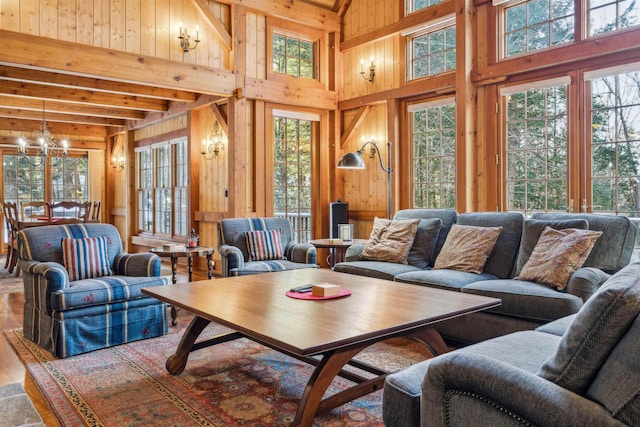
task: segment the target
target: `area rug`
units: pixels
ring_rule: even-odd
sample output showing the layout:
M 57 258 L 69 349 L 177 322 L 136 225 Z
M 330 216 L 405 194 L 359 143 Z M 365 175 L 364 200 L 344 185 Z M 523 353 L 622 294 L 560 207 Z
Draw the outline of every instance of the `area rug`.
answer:
M 6 255 L 0 255 L 0 294 L 12 293 L 19 292 L 23 292 L 23 281 L 22 276 L 18 277 L 15 277 L 15 269 L 13 273 L 8 273 L 4 268 L 6 257 Z
M 176 377 L 165 371 L 165 361 L 175 350 L 190 317 L 187 313 L 181 312 L 179 324 L 166 336 L 132 343 L 58 360 L 22 336 L 21 329 L 5 331 L 8 340 L 31 374 L 62 426 L 136 426 L 159 425 L 186 426 L 288 426 L 293 422 L 300 397 L 312 372 L 312 366 L 246 339 L 241 339 L 196 351 L 190 355 L 185 371 Z M 381 390 L 341 406 L 317 417 L 314 426 L 382 426 Z M 394 339 L 371 347 L 359 355 L 362 360 L 392 371 L 431 357 L 422 345 L 409 340 Z M 326 394 L 331 395 L 353 384 L 346 379 L 336 377 Z M 205 339 L 227 331 L 222 325 L 210 324 L 200 337 Z

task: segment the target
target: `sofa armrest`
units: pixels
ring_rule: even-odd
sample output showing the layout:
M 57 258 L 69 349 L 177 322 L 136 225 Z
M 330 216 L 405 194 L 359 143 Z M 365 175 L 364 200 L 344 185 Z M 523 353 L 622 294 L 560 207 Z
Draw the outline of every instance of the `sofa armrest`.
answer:
M 361 255 L 365 245 L 361 244 L 355 244 L 348 247 L 345 253 L 345 261 L 349 262 L 354 261 L 358 261 L 366 259 L 361 256 Z
M 219 246 L 219 252 L 221 257 L 222 271 L 222 277 L 229 277 L 229 271 L 235 268 L 240 268 L 244 266 L 244 256 L 242 252 L 238 247 L 230 245 L 223 244 Z
M 312 264 L 316 264 L 317 256 L 317 252 L 316 248 L 312 244 L 306 243 L 294 243 L 287 246 L 285 253 L 286 258 L 290 261 L 298 263 Z
M 115 274 L 136 277 L 155 277 L 161 275 L 161 260 L 158 255 L 151 253 L 136 253 L 132 254 L 124 253 L 115 256 L 113 268 Z
M 579 269 L 572 274 L 567 284 L 566 292 L 579 297 L 585 302 L 611 275 L 606 273 L 599 269 L 591 267 L 585 267 Z
M 422 384 L 421 413 L 421 426 L 490 425 L 522 425 L 522 422 L 547 426 L 608 425 L 620 425 L 603 406 L 561 387 L 536 375 L 492 358 L 476 354 L 462 353 L 450 353 L 432 360 Z

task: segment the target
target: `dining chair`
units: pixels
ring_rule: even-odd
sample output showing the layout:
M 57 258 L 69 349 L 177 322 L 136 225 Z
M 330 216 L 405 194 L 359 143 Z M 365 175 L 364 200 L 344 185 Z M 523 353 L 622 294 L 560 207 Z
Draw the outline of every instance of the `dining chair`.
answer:
M 88 222 L 100 222 L 100 212 L 101 202 L 99 201 L 94 201 L 91 205 L 90 215 L 88 215 Z
M 17 265 L 18 254 L 17 249 L 17 234 L 19 230 L 18 210 L 17 203 L 7 202 L 3 202 L 3 212 L 5 219 L 5 223 L 7 231 L 7 257 L 5 265 L 5 269 L 11 274 Z M 20 270 L 16 269 L 16 278 L 19 274 Z
M 49 222 L 53 224 L 76 222 L 87 222 L 91 206 L 91 202 L 79 202 L 61 201 L 63 202 L 48 203 L 48 212 Z M 61 218 L 56 217 L 56 209 L 59 213 L 61 209 L 63 213 Z M 71 210 L 74 215 L 70 216 L 64 215 Z
M 31 219 L 48 217 L 48 203 L 43 201 L 40 202 L 36 201 L 30 202 L 20 202 L 21 208 L 21 219 L 24 220 L 28 218 Z

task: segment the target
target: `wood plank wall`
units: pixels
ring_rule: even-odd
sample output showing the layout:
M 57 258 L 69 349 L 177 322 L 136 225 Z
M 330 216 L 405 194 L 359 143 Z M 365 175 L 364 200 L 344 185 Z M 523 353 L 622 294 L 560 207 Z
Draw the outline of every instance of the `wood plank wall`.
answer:
M 197 64 L 210 67 L 229 69 L 229 53 L 193 6 L 190 0 L 15 0 L 0 2 L 0 29 L 12 31 L 93 46 L 146 55 L 164 59 Z M 191 35 L 195 37 L 195 26 L 199 26 L 200 43 L 196 49 L 187 53 L 181 52 L 178 38 L 180 23 L 187 27 Z M 230 28 L 230 6 L 211 0 L 207 0 L 210 9 L 226 28 Z

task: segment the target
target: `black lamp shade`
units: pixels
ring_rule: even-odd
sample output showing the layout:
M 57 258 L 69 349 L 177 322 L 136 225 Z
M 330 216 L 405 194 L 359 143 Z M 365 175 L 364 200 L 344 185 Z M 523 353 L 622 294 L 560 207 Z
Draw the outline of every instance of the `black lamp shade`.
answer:
M 341 156 L 337 164 L 337 168 L 352 169 L 365 169 L 365 165 L 364 161 L 362 157 L 359 153 L 355 153 L 349 152 Z

